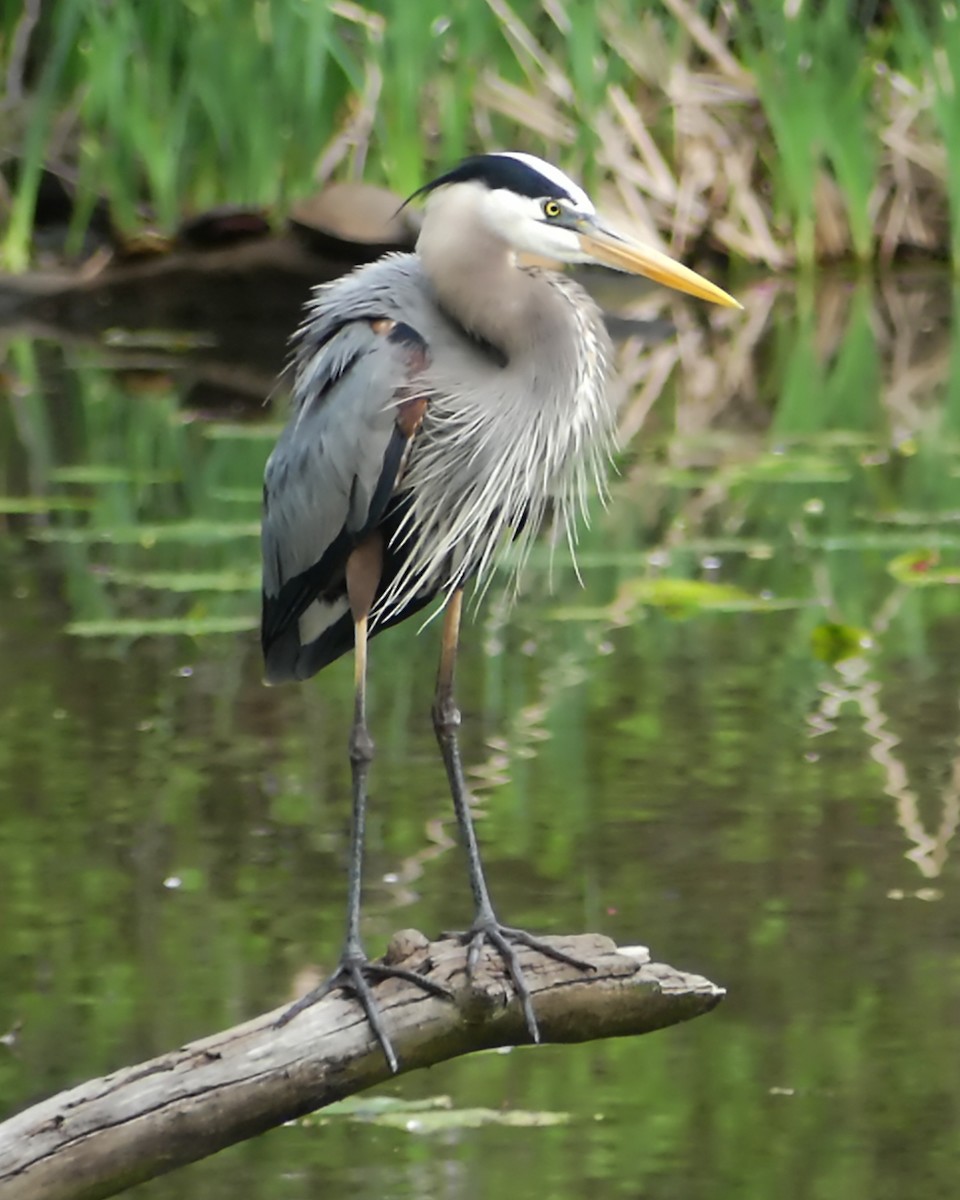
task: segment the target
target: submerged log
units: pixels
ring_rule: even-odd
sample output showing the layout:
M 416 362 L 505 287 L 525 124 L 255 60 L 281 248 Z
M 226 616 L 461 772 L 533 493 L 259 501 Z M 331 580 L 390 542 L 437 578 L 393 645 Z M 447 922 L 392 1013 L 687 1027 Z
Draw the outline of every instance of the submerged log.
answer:
M 0 1200 L 90 1200 L 111 1195 L 391 1078 L 385 1060 L 354 1000 L 338 991 L 276 1030 L 277 1010 L 154 1059 L 68 1089 L 0 1124 Z M 645 947 L 618 949 L 610 939 L 597 935 L 545 939 L 594 967 L 589 974 L 521 947 L 520 953 L 545 1043 L 568 1043 L 650 1032 L 711 1011 L 725 992 L 707 980 L 652 961 Z M 454 939 L 432 943 L 409 929 L 393 936 L 385 960 L 424 973 L 453 992 L 453 1002 L 432 997 L 408 982 L 390 979 L 375 988 L 387 1032 L 401 1060 L 401 1073 L 482 1049 L 528 1042 L 521 1009 L 497 959 L 487 954 L 469 987 L 466 981 L 464 948 Z

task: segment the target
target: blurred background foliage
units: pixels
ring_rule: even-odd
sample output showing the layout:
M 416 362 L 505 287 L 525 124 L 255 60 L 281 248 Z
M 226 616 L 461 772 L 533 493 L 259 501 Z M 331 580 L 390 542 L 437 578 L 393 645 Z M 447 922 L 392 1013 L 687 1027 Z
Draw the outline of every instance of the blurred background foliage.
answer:
M 789 0 L 775 4 L 664 0 L 638 6 L 629 0 L 425 0 L 413 5 L 394 0 L 176 0 L 163 4 L 92 0 L 26 1 L 0 10 L 0 61 L 7 85 L 0 109 L 8 230 L 0 246 L 8 267 L 27 265 L 38 193 L 68 193 L 75 252 L 94 217 L 124 238 L 149 224 L 171 232 L 185 215 L 226 203 L 266 206 L 279 222 L 291 202 L 336 178 L 364 178 L 409 193 L 435 168 L 479 148 L 516 147 L 561 161 L 654 238 L 666 236 L 677 251 L 711 251 L 772 267 L 845 259 L 863 262 L 914 254 L 958 260 L 960 23 L 955 4 L 907 0 Z

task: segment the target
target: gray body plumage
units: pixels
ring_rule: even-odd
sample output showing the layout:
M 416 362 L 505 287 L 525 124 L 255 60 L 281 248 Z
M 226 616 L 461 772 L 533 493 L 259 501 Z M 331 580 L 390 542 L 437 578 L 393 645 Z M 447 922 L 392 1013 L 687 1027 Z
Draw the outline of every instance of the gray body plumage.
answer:
M 520 538 L 519 563 L 551 506 L 555 533 L 571 541 L 589 491 L 602 487 L 613 436 L 613 409 L 605 397 L 610 345 L 600 312 L 579 285 L 556 273 L 509 268 L 531 286 L 534 326 L 502 331 L 501 346 L 468 329 L 447 311 L 418 254 L 394 254 L 317 290 L 296 337 L 292 416 L 270 458 L 265 478 L 263 535 L 264 647 L 269 682 L 306 677 L 352 647 L 352 624 L 343 580 L 346 557 L 361 538 L 382 524 L 387 538 L 387 565 L 372 615 L 371 632 L 386 627 L 473 576 L 484 586 L 507 534 Z M 410 440 L 398 435 L 397 406 L 413 395 L 427 399 L 423 422 Z M 397 322 L 391 335 L 375 332 L 375 324 Z

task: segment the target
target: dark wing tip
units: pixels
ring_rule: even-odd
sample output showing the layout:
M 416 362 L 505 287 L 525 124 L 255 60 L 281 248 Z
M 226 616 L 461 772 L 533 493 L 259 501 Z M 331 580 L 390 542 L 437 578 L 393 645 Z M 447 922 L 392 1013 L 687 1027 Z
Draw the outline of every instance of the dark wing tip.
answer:
M 282 611 L 277 599 L 264 593 L 262 597 L 261 646 L 264 663 L 264 682 L 271 686 L 297 679 L 296 663 L 300 648 L 297 622 L 289 620 L 289 614 Z

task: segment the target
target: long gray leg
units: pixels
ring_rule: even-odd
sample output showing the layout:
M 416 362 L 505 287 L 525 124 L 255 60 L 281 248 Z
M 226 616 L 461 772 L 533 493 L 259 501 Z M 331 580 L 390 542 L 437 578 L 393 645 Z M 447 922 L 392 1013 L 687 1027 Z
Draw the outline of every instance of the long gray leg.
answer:
M 379 539 L 358 548 L 349 561 L 347 571 L 348 591 L 355 620 L 355 686 L 354 713 L 349 742 L 352 782 L 352 820 L 348 875 L 347 927 L 338 967 L 328 979 L 290 1006 L 275 1023 L 278 1028 L 340 986 L 352 991 L 360 1003 L 393 1073 L 398 1071 L 399 1063 L 383 1024 L 370 984 L 386 978 L 402 978 L 433 995 L 447 999 L 451 997 L 449 990 L 412 971 L 369 962 L 360 940 L 360 915 L 368 772 L 375 751 L 366 721 L 366 687 L 369 608 L 379 579 L 381 544 Z
M 454 696 L 455 671 L 462 611 L 463 591 L 459 589 L 451 595 L 447 604 L 443 628 L 441 655 L 433 711 L 433 723 L 449 781 L 456 817 L 467 856 L 470 884 L 475 906 L 475 915 L 471 928 L 458 935 L 468 947 L 466 972 L 472 977 L 485 942 L 489 943 L 497 950 L 506 966 L 523 1009 L 526 1024 L 532 1040 L 539 1043 L 539 1030 L 529 990 L 513 943 L 521 943 L 557 960 L 585 970 L 592 970 L 593 966 L 566 954 L 523 930 L 502 925 L 497 918 L 490 900 L 471 814 L 457 736 L 461 718 Z

